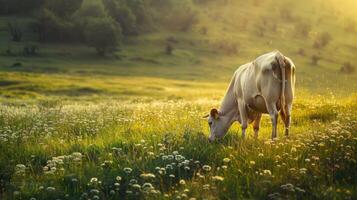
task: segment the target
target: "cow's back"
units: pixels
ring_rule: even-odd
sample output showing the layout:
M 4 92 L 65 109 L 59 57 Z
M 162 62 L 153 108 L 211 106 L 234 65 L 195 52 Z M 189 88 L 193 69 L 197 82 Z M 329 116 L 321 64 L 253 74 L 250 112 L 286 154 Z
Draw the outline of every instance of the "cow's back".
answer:
M 270 72 L 266 73 L 269 68 L 271 67 L 271 63 L 275 61 L 275 57 L 278 51 L 274 51 L 260 56 L 252 62 L 243 65 L 236 70 L 235 75 L 235 87 L 234 91 L 238 101 L 243 101 L 247 106 L 255 111 L 263 113 L 267 113 L 266 100 L 276 102 L 280 99 L 281 83 L 278 79 L 273 78 Z

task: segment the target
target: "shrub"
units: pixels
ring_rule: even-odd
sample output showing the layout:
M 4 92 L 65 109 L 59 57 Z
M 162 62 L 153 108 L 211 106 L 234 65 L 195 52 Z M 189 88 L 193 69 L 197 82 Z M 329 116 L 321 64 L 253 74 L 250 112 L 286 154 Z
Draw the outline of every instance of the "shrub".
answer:
M 216 49 L 217 49 L 221 52 L 227 55 L 235 55 L 239 53 L 239 43 L 237 43 L 225 40 L 221 40 L 217 42 L 216 41 L 215 47 L 216 45 Z
M 264 25 L 259 23 L 260 24 L 256 24 L 256 28 L 255 32 L 258 37 L 263 37 L 265 36 L 266 28 Z
M 105 55 L 106 53 L 110 53 L 114 52 L 119 44 L 119 41 L 121 37 L 121 30 L 114 20 L 108 17 L 104 18 L 92 18 L 89 20 L 85 30 L 85 34 L 86 42 L 89 46 L 94 47 L 99 55 Z
M 136 32 L 140 33 L 141 32 L 145 32 L 149 31 L 153 29 L 154 25 L 152 17 L 151 9 L 148 5 L 147 1 L 141 0 L 131 1 L 133 0 L 128 0 L 126 1 L 132 12 L 135 16 L 136 20 Z
M 8 45 L 7 49 L 5 51 L 5 55 L 9 56 L 13 56 L 16 54 L 13 53 L 12 46 Z
M 10 66 L 15 68 L 18 67 L 23 67 L 22 63 L 20 62 L 16 62 L 14 63 Z
M 304 38 L 307 38 L 311 30 L 311 25 L 305 22 L 300 22 L 295 24 L 295 32 L 297 36 L 300 36 Z
M 80 31 L 75 31 L 76 27 L 74 23 L 74 22 L 67 20 L 63 19 L 56 15 L 50 10 L 46 9 L 43 9 L 37 17 L 37 21 L 31 25 L 34 30 L 38 35 L 40 41 L 45 42 L 51 42 L 76 41 L 80 41 L 82 37 L 79 37 L 80 33 Z
M 37 9 L 42 6 L 45 0 L 0 0 L 0 14 L 6 15 L 19 14 L 24 14 L 29 13 Z
M 350 62 L 344 62 L 340 69 L 341 74 L 342 73 L 348 73 L 346 74 L 353 73 L 355 70 L 353 66 L 352 66 Z
M 119 22 L 120 25 L 123 31 L 123 34 L 126 35 L 134 35 L 137 33 L 136 26 L 136 17 L 132 12 L 127 6 L 123 6 L 125 7 L 119 7 L 117 10 L 116 14 L 113 16 L 116 21 Z
M 12 41 L 19 42 L 17 41 L 21 41 L 22 37 L 22 31 L 16 22 L 8 22 L 8 30 L 12 38 Z
M 299 48 L 298 53 L 299 55 L 304 56 L 305 56 L 305 50 L 303 48 Z
M 166 38 L 166 41 L 170 43 L 176 44 L 180 43 L 179 42 L 177 38 L 173 36 L 170 36 Z
M 355 21 L 351 19 L 352 20 L 347 20 L 346 24 L 345 25 L 344 30 L 347 32 L 355 32 L 356 30 L 356 21 Z
M 314 42 L 313 47 L 316 48 L 322 48 L 328 45 L 332 39 L 331 35 L 327 32 L 323 32 L 318 34 L 317 35 Z
M 198 18 L 196 14 L 197 13 L 191 12 L 189 13 L 184 17 L 182 16 L 180 20 L 181 20 L 180 24 L 181 28 L 180 27 L 181 31 L 186 32 L 192 29 L 193 26 L 198 22 Z
M 292 14 L 292 9 L 289 9 L 290 6 L 286 5 L 282 5 L 279 10 L 280 15 L 281 19 L 288 21 L 293 21 L 294 19 L 293 15 Z
M 136 21 L 136 17 L 129 6 L 127 5 L 125 1 L 109 0 L 104 0 L 104 4 L 107 10 L 108 10 L 108 14 L 116 21 L 121 25 L 122 31 L 124 35 L 133 35 L 137 33 Z M 137 4 L 137 1 L 132 2 L 133 6 Z
M 254 0 L 253 3 L 254 6 L 258 7 L 262 4 L 262 0 Z
M 201 27 L 199 32 L 203 35 L 207 35 L 208 31 L 208 28 L 206 26 L 202 26 L 204 27 Z
M 312 64 L 314 65 L 318 65 L 318 61 L 322 58 L 321 57 L 316 55 L 312 55 L 311 60 L 312 60 Z
M 64 17 L 68 17 L 70 16 L 81 7 L 83 0 L 46 0 L 45 3 L 45 7 L 51 11 L 58 16 Z
M 160 14 L 156 16 L 158 20 L 162 21 L 164 25 L 173 30 L 178 31 L 186 32 L 192 29 L 193 26 L 198 23 L 199 19 L 197 13 L 193 4 L 191 0 L 184 0 L 176 1 L 172 0 L 170 1 L 166 0 L 168 1 L 159 1 L 162 2 L 166 2 L 159 5 L 157 5 L 157 13 L 161 12 Z
M 95 17 L 106 17 L 107 15 L 107 13 L 104 6 L 102 2 L 100 1 L 84 0 L 81 6 L 77 12 L 75 13 L 76 17 L 80 18 Z
M 174 49 L 172 44 L 167 43 L 169 44 L 166 45 L 165 52 L 167 55 L 172 55 L 173 49 Z
M 243 18 L 239 20 L 238 21 L 238 25 L 241 30 L 246 30 L 248 25 L 249 20 L 247 18 Z
M 23 54 L 26 56 L 32 56 L 37 55 L 39 48 L 37 44 L 31 43 L 29 43 L 25 45 L 23 49 Z

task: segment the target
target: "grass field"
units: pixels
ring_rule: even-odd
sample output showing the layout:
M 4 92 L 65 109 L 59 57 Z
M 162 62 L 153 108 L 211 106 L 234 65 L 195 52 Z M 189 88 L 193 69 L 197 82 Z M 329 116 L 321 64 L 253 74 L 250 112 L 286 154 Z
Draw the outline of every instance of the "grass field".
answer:
M 344 18 L 338 10 L 331 10 L 321 1 L 317 0 L 304 7 L 306 1 L 293 3 L 296 9 L 291 22 L 278 18 L 279 11 L 271 1 L 265 1 L 258 7 L 252 3 L 230 6 L 218 6 L 227 14 L 221 16 L 212 10 L 202 11 L 200 21 L 189 33 L 162 30 L 126 39 L 119 52 L 111 56 L 101 57 L 96 55 L 94 50 L 81 44 L 39 44 L 40 50 L 37 56 L 24 56 L 21 52 L 25 44 L 32 40 L 32 35 L 24 42 L 10 42 L 5 23 L 13 17 L 6 16 L 0 18 L 0 199 L 357 199 L 357 73 L 344 74 L 340 72 L 341 64 L 348 62 L 357 67 L 354 62 L 357 51 L 356 33 L 346 33 L 343 29 Z M 279 135 L 277 140 L 270 140 L 271 123 L 267 116 L 263 116 L 261 129 L 258 139 L 254 138 L 252 127 L 248 131 L 248 138 L 242 139 L 239 124 L 234 124 L 224 138 L 211 144 L 207 141 L 209 129 L 206 120 L 202 118 L 212 107 L 218 107 L 232 75 L 236 68 L 262 54 L 277 48 L 295 62 L 297 73 L 296 96 L 293 109 L 291 133 L 289 137 L 283 137 L 283 123 L 279 120 Z M 332 42 L 321 50 L 312 47 L 316 34 L 327 30 L 332 35 Z M 300 20 L 313 22 L 313 27 L 308 38 L 296 37 L 295 32 Z M 264 36 L 256 35 L 256 23 L 265 17 L 269 17 L 268 27 L 272 26 L 271 21 L 277 21 L 277 30 L 267 29 Z M 173 55 L 164 54 L 167 38 L 173 38 L 178 41 L 174 47 Z M 228 43 L 237 43 L 238 52 L 231 54 L 223 46 Z M 249 14 L 248 26 L 237 24 L 235 18 L 243 19 Z M 350 8 L 356 5 L 351 2 L 344 7 L 346 14 L 354 15 Z M 317 64 L 312 63 L 313 54 L 321 57 Z M 208 33 L 203 35 L 199 32 L 202 27 L 208 27 Z M 22 23 L 29 23 L 23 18 L 18 18 Z M 10 48 L 14 55 L 5 54 Z M 210 10 L 219 5 L 212 4 Z

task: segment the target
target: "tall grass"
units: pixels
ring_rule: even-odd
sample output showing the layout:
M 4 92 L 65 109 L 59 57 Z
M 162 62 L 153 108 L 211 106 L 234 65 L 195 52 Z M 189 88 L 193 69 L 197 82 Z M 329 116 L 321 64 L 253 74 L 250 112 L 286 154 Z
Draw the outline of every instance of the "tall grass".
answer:
M 201 117 L 215 102 L 200 100 L 187 100 L 119 103 L 112 101 L 95 104 L 91 103 L 43 104 L 19 106 L 2 106 L 0 114 L 0 146 L 2 154 L 0 158 L 1 186 L 5 192 L 1 195 L 6 199 L 58 199 L 115 199 L 119 198 L 132 199 L 144 198 L 149 199 L 185 198 L 232 199 L 246 198 L 273 199 L 285 198 L 292 199 L 333 199 L 356 198 L 356 161 L 357 125 L 356 104 L 348 100 L 341 102 L 328 101 L 320 104 L 299 99 L 295 106 L 291 136 L 287 138 L 282 136 L 272 142 L 270 138 L 270 121 L 263 117 L 261 133 L 258 140 L 251 136 L 245 140 L 241 140 L 239 126 L 233 126 L 225 138 L 212 144 L 207 142 L 207 124 Z

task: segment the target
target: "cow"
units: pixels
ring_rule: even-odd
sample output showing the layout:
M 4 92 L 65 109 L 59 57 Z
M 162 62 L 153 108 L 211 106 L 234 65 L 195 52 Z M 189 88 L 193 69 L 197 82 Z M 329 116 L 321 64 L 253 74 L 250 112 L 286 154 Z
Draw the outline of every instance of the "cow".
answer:
M 253 122 L 254 135 L 258 138 L 261 118 L 263 113 L 269 114 L 272 124 L 272 139 L 277 138 L 277 123 L 279 111 L 285 126 L 285 135 L 288 136 L 291 119 L 291 115 L 295 86 L 295 66 L 291 59 L 285 56 L 280 52 L 276 50 L 257 57 L 254 61 L 241 66 L 235 71 L 225 95 L 223 99 L 219 110 L 213 108 L 205 118 L 208 118 L 208 122 L 210 129 L 209 141 L 212 142 L 217 138 L 221 138 L 225 135 L 232 124 L 237 121 L 241 124 L 242 133 L 242 137 L 245 138 L 247 126 Z

